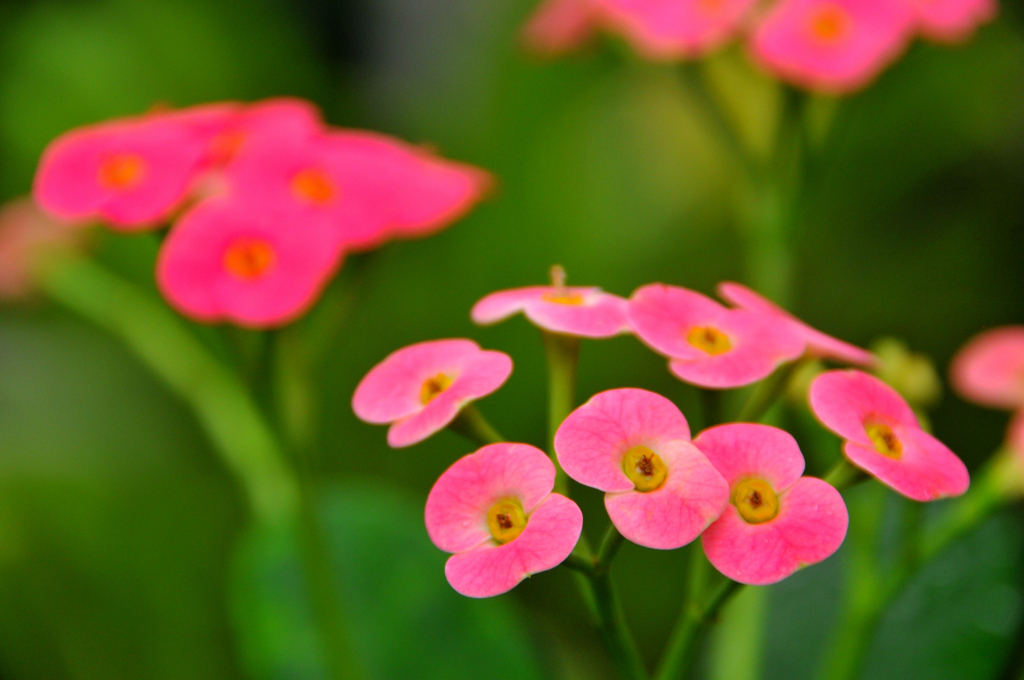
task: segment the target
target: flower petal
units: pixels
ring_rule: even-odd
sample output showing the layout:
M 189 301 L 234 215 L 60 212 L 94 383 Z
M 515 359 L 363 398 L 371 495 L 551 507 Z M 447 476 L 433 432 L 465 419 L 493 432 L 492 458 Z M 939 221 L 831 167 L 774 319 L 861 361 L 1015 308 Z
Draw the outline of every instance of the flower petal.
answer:
M 622 455 L 632 446 L 645 445 L 660 454 L 663 443 L 676 439 L 690 440 L 690 430 L 685 417 L 671 401 L 657 394 L 639 389 L 626 388 L 607 391 L 597 394 L 567 417 L 555 434 L 554 445 L 560 463 L 568 475 L 579 483 L 605 491 L 630 491 L 635 487 L 622 470 Z
M 605 494 L 605 505 L 611 520 L 622 535 L 636 544 L 655 549 L 675 549 L 691 542 L 719 517 L 728 504 L 729 488 L 724 479 L 701 452 L 691 442 L 675 440 L 664 445 L 659 454 L 668 468 L 668 475 L 663 486 L 654 491 L 645 493 L 634 491 Z
M 836 370 L 823 373 L 812 382 L 809 395 L 810 405 L 818 419 L 829 429 L 847 439 L 874 448 L 863 423 L 870 419 L 879 420 L 890 427 L 901 426 L 909 428 L 919 428 L 917 419 L 912 410 L 896 390 L 877 378 L 857 370 Z
M 514 498 L 518 500 L 528 515 L 551 493 L 555 479 L 555 466 L 541 450 L 525 444 L 501 443 L 486 446 L 459 459 L 442 474 L 429 493 L 426 505 L 425 518 L 428 534 L 437 547 L 447 552 L 461 552 L 472 549 L 491 539 L 486 517 L 488 511 L 497 501 Z
M 975 336 L 958 352 L 951 365 L 951 379 L 954 387 L 964 398 L 980 404 L 997 408 L 1015 409 L 1024 406 L 1024 326 L 1017 325 L 1000 327 L 985 331 Z
M 915 427 L 896 428 L 895 432 L 902 444 L 902 455 L 897 459 L 881 454 L 872 446 L 849 441 L 844 446 L 844 452 L 851 462 L 903 495 L 918 501 L 929 501 L 963 494 L 969 487 L 969 474 L 962 461 L 941 442 L 929 434 Z
M 778 494 L 800 479 L 805 467 L 804 458 L 795 439 L 788 432 L 772 426 L 748 423 L 731 423 L 713 427 L 701 432 L 693 443 L 722 475 L 730 487 L 737 481 L 746 477 L 756 477 L 767 481 Z
M 494 596 L 506 592 L 530 575 L 553 568 L 565 560 L 575 547 L 582 529 L 583 517 L 577 504 L 565 497 L 553 492 L 530 513 L 527 525 L 519 537 L 503 545 L 487 543 L 469 551 L 453 555 L 446 564 L 445 571 L 447 579 L 454 589 L 464 595 L 478 598 Z
M 849 518 L 845 503 L 837 490 L 819 478 L 803 477 L 781 495 L 779 514 L 771 521 L 750 525 L 741 518 L 735 506 L 730 504 L 720 519 L 703 533 L 702 544 L 709 561 L 724 575 L 738 582 L 754 585 L 768 585 L 782 580 L 800 568 L 822 561 L 834 553 L 845 539 Z

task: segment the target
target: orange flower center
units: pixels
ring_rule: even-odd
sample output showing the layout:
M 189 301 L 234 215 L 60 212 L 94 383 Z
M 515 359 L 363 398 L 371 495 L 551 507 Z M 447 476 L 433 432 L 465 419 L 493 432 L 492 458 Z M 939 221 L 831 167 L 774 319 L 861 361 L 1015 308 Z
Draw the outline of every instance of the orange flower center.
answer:
M 687 336 L 687 341 L 693 346 L 711 355 L 716 355 L 724 353 L 731 349 L 731 344 L 728 337 L 716 328 L 709 326 L 699 326 L 691 329 Z
M 243 238 L 237 240 L 229 246 L 224 255 L 224 267 L 232 275 L 240 280 L 249 281 L 259 278 L 267 272 L 274 264 L 276 260 L 276 254 L 272 246 L 266 240 Z
M 869 422 L 865 424 L 865 430 L 868 436 L 871 440 L 876 450 L 883 455 L 896 459 L 900 458 L 903 452 L 902 442 L 889 426 L 879 423 Z
M 442 372 L 428 379 L 422 384 L 420 396 L 421 403 L 425 405 L 442 393 L 452 384 L 453 380 Z
M 851 19 L 847 11 L 835 3 L 825 3 L 817 8 L 809 17 L 809 29 L 812 36 L 819 42 L 833 44 L 839 41 L 847 35 L 850 29 Z
M 101 163 L 98 172 L 98 181 L 104 188 L 116 190 L 125 190 L 137 185 L 143 178 L 146 168 L 144 161 L 139 155 L 127 154 L 115 154 L 108 157 Z
M 725 0 L 697 0 L 697 9 L 705 15 L 716 15 L 721 12 L 725 5 Z
M 218 135 L 213 139 L 210 145 L 210 151 L 216 162 L 221 163 L 226 163 L 233 159 L 246 142 L 247 136 L 245 132 L 239 130 L 226 132 Z
M 779 508 L 778 496 L 769 483 L 759 479 L 750 478 L 738 482 L 733 490 L 732 501 L 743 520 L 750 524 L 757 524 L 769 521 L 777 516 Z
M 301 171 L 293 177 L 291 184 L 291 190 L 294 196 L 301 201 L 314 205 L 321 206 L 331 201 L 336 196 L 336 189 L 330 178 L 321 170 L 309 168 Z

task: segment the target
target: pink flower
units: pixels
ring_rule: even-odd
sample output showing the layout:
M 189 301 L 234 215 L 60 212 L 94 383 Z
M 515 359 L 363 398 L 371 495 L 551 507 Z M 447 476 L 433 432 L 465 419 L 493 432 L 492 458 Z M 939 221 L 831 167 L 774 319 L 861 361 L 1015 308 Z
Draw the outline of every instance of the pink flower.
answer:
M 83 241 L 82 231 L 56 221 L 38 208 L 30 198 L 24 197 L 12 201 L 0 207 L 0 300 L 15 301 L 30 297 L 35 291 L 35 282 L 33 272 L 37 260 L 56 250 L 64 248 L 73 248 Z
M 512 359 L 502 352 L 481 350 L 475 342 L 461 338 L 418 343 L 393 352 L 370 371 L 358 385 L 352 401 L 353 409 L 359 418 L 370 423 L 381 424 L 392 423 L 387 436 L 389 445 L 398 448 L 418 443 L 447 426 L 468 403 L 496 391 L 506 380 L 512 371 Z
M 964 493 L 969 485 L 969 475 L 962 461 L 940 441 L 921 429 L 912 410 L 895 390 L 877 378 L 856 370 L 837 370 L 822 373 L 810 385 L 810 407 L 826 427 L 846 439 L 844 453 L 851 462 L 903 495 L 918 501 L 928 501 Z
M 573 50 L 581 46 L 591 38 L 596 27 L 599 17 L 593 5 L 593 0 L 545 0 L 523 27 L 523 39 L 527 47 L 537 53 L 549 56 L 556 56 Z
M 342 249 L 336 234 L 324 225 L 299 219 L 294 215 L 258 210 L 222 198 L 210 199 L 187 213 L 171 231 L 162 246 L 157 264 L 157 283 L 162 293 L 173 306 L 186 316 L 203 322 L 230 321 L 247 327 L 262 328 L 282 325 L 298 317 L 312 304 L 341 262 Z
M 995 0 L 913 0 L 920 30 L 926 37 L 943 42 L 955 42 L 967 39 L 977 26 L 994 18 L 997 12 L 997 4 Z
M 621 33 L 645 56 L 655 59 L 673 59 L 699 56 L 720 46 L 737 33 L 745 16 L 756 0 L 593 0 L 594 4 L 603 10 L 605 22 L 611 29 Z
M 634 543 L 655 549 L 674 549 L 691 542 L 720 515 L 728 502 L 728 488 L 722 477 L 690 440 L 689 426 L 683 414 L 668 399 L 644 390 L 626 388 L 599 393 L 569 415 L 556 432 L 554 443 L 559 463 L 570 477 L 580 483 L 606 492 L 605 503 L 610 519 L 622 535 Z
M 652 284 L 635 290 L 629 302 L 628 315 L 633 331 L 646 344 L 656 351 L 670 358 L 670 370 L 680 379 L 703 387 L 716 388 L 731 388 L 753 383 L 768 376 L 779 364 L 800 357 L 806 344 L 790 323 L 781 323 L 778 317 L 742 309 L 729 309 L 695 291 L 663 284 Z
M 305 220 L 323 220 L 334 225 L 347 247 L 361 249 L 375 247 L 392 236 L 421 236 L 442 228 L 465 212 L 483 196 L 489 186 L 489 176 L 481 170 L 440 159 L 424 151 L 379 134 L 357 131 L 343 131 L 326 134 L 299 144 L 287 139 L 269 138 L 241 155 L 226 169 L 226 179 L 232 196 L 257 208 L 293 212 Z
M 702 543 L 709 561 L 724 575 L 738 582 L 754 585 L 768 585 L 782 580 L 801 568 L 822 561 L 834 553 L 843 542 L 848 528 L 848 512 L 839 492 L 823 480 L 803 476 L 804 459 L 795 440 L 785 431 L 765 425 L 737 423 L 713 427 L 701 433 L 694 442 L 724 477 L 730 486 L 730 503 L 720 518 L 703 533 Z
M 834 93 L 848 92 L 863 87 L 903 51 L 914 28 L 914 13 L 910 2 L 889 0 L 780 0 L 769 11 L 754 33 L 751 45 L 754 58 L 770 71 L 782 78 L 807 88 Z
M 186 127 L 158 116 L 119 120 L 72 130 L 53 141 L 44 152 L 35 178 L 34 197 L 40 206 L 60 219 L 69 221 L 106 220 L 119 230 L 132 230 L 155 226 L 168 218 L 183 201 L 199 176 L 205 156 L 205 145 L 202 138 Z
M 579 539 L 584 519 L 576 503 L 554 492 L 555 466 L 543 452 L 526 444 L 503 443 L 489 445 L 456 461 L 435 483 L 426 501 L 425 520 L 429 537 L 439 549 L 455 554 L 446 562 L 446 577 L 456 591 L 470 597 L 489 597 L 507 592 L 528 576 L 555 567 L 567 558 Z
M 251 104 L 228 102 L 205 104 L 160 114 L 165 118 L 185 127 L 201 137 L 207 147 L 207 163 L 214 166 L 223 166 L 252 145 L 268 138 L 287 139 L 294 143 L 301 143 L 324 131 L 325 127 L 317 107 L 305 100 L 282 97 L 269 99 Z
M 990 407 L 1012 409 L 1024 407 L 1024 326 L 1005 326 L 984 331 L 973 338 L 954 357 L 951 368 L 951 380 L 954 387 L 965 399 Z
M 483 325 L 493 324 L 521 312 L 533 323 L 541 328 L 551 332 L 590 338 L 605 338 L 629 331 L 626 309 L 627 301 L 621 297 L 603 292 L 595 287 L 564 287 L 564 272 L 556 267 L 553 271 L 557 279 L 555 286 L 535 286 L 506 290 L 487 295 L 475 304 L 471 311 L 471 318 L 475 323 Z
M 1012 419 L 1008 430 L 1007 441 L 1010 447 L 1016 454 L 1019 460 L 1024 464 L 1024 408 L 1015 414 Z
M 814 356 L 867 367 L 874 366 L 878 361 L 870 352 L 823 333 L 804 323 L 756 292 L 738 283 L 722 282 L 717 287 L 719 296 L 738 307 L 778 318 L 779 320 L 791 325 L 807 344 L 807 352 Z

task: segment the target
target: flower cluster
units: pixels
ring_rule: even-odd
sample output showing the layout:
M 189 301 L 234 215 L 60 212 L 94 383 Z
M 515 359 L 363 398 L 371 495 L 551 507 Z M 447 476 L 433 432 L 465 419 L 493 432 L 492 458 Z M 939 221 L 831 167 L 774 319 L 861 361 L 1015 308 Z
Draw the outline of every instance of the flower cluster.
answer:
M 751 56 L 768 71 L 801 87 L 832 92 L 846 92 L 862 87 L 899 56 L 916 33 L 940 42 L 955 42 L 967 38 L 978 25 L 992 18 L 997 10 L 995 0 L 776 0 L 764 8 L 753 0 L 546 0 L 525 27 L 526 42 L 537 52 L 556 54 L 578 47 L 600 29 L 624 37 L 638 52 L 654 60 L 698 58 L 742 35 L 747 41 Z
M 80 223 L 100 220 L 121 231 L 149 230 L 174 221 L 159 255 L 156 276 L 161 293 L 183 314 L 203 322 L 228 321 L 251 327 L 270 327 L 290 322 L 310 306 L 348 252 L 375 248 L 391 238 L 428 235 L 459 217 L 481 198 L 490 184 L 489 175 L 478 169 L 439 158 L 426 150 L 373 132 L 328 128 L 313 105 L 301 100 L 273 99 L 253 104 L 219 103 L 179 110 L 158 111 L 72 130 L 52 142 L 43 155 L 35 180 L 34 197 L 41 207 L 59 219 Z
M 608 517 L 621 536 L 643 547 L 666 550 L 680 548 L 700 537 L 707 559 L 727 578 L 745 584 L 772 584 L 833 554 L 845 538 L 850 517 L 839 491 L 821 478 L 803 476 L 805 462 L 796 439 L 780 428 L 754 423 L 730 423 L 709 427 L 693 438 L 685 415 L 667 398 L 642 389 L 622 388 L 598 393 L 566 416 L 553 436 L 553 458 L 573 481 L 604 492 Z M 470 313 L 476 323 L 491 324 L 520 312 L 557 341 L 631 333 L 669 359 L 669 371 L 686 381 L 711 390 L 746 385 L 762 380 L 782 364 L 807 355 L 870 367 L 877 362 L 871 353 L 819 332 L 738 283 L 722 283 L 718 292 L 737 307 L 724 306 L 696 292 L 659 283 L 641 287 L 628 300 L 591 287 L 566 287 L 561 269 L 553 269 L 554 284 L 503 291 L 485 296 Z M 568 558 L 581 535 L 583 516 L 573 501 L 554 491 L 557 469 L 552 460 L 528 444 L 494 443 L 460 459 L 441 475 L 428 496 L 425 519 L 429 536 L 439 548 L 452 554 L 445 572 L 454 589 L 471 597 L 503 594 L 531 574 L 552 568 Z M 819 375 L 810 388 L 810 407 L 824 424 L 846 440 L 843 450 L 848 462 L 909 498 L 925 501 L 964 493 L 969 483 L 966 467 L 947 447 L 922 429 L 908 404 L 888 385 L 860 370 L 833 370 Z M 391 424 L 387 442 L 396 447 L 416 443 L 473 412 L 468 403 L 500 388 L 512 370 L 511 358 L 464 340 L 441 340 L 417 344 L 395 352 L 371 370 L 356 389 L 352 407 L 361 420 Z
M 951 369 L 952 385 L 966 399 L 984 406 L 1015 411 L 1007 432 L 1006 442 L 1024 466 L 1024 326 L 1006 326 L 985 331 L 970 340 L 955 357 Z

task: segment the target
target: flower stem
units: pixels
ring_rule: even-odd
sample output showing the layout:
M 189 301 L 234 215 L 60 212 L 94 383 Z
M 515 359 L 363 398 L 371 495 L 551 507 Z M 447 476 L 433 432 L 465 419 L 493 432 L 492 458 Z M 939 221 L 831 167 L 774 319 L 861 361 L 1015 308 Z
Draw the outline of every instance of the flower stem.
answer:
M 274 523 L 289 521 L 297 516 L 299 499 L 298 482 L 286 463 L 278 444 L 255 404 L 239 380 L 215 360 L 179 319 L 165 306 L 91 260 L 80 256 L 68 255 L 50 261 L 40 271 L 41 284 L 52 298 L 116 336 L 174 392 L 190 406 L 225 464 L 242 485 L 253 513 L 259 520 Z
M 711 568 L 699 546 L 694 545 L 691 562 L 689 591 L 678 620 L 672 631 L 667 645 L 655 675 L 655 680 L 676 680 L 682 677 L 694 660 L 700 642 L 719 611 L 729 598 L 741 588 L 742 584 L 709 572 Z
M 598 613 L 601 630 L 606 646 L 622 676 L 628 680 L 647 680 L 649 676 L 645 668 L 635 642 L 624 616 L 608 570 L 598 571 L 590 580 Z
M 594 560 L 598 571 L 606 571 L 610 568 L 610 564 L 624 540 L 624 538 L 614 525 L 610 523 Z
M 919 569 L 953 542 L 977 526 L 1003 504 L 1019 495 L 1020 471 L 1009 452 L 1001 451 L 990 460 L 967 493 L 951 502 L 949 510 L 936 526 L 921 533 L 920 525 L 921 505 L 913 502 L 905 508 L 902 549 L 899 561 L 884 580 L 878 572 L 877 537 L 866 541 L 862 535 L 852 535 L 853 556 L 843 624 L 835 636 L 832 650 L 819 676 L 824 680 L 851 680 L 859 674 L 871 641 L 885 610 L 903 591 Z
M 784 394 L 790 383 L 791 379 L 800 367 L 804 365 L 803 358 L 783 364 L 757 386 L 742 408 L 736 419 L 737 422 L 755 423 L 760 422 L 782 394 Z
M 453 421 L 447 427 L 481 446 L 506 441 L 504 437 L 490 424 L 472 403 L 464 407 Z
M 241 484 L 256 521 L 270 525 L 298 527 L 303 540 L 305 569 L 313 592 L 323 644 L 333 675 L 339 679 L 362 678 L 349 644 L 349 636 L 331 580 L 331 568 L 308 492 L 286 460 L 278 441 L 241 381 L 212 356 L 187 328 L 168 308 L 88 258 L 68 254 L 48 262 L 39 271 L 41 285 L 52 298 L 116 336 L 158 377 L 190 406 L 225 464 Z
M 572 336 L 542 331 L 542 335 L 549 373 L 548 432 L 549 454 L 556 467 L 556 477 L 555 492 L 566 494 L 568 487 L 568 478 L 558 462 L 553 443 L 555 434 L 561 424 L 574 408 L 580 339 Z
M 844 457 L 825 475 L 824 480 L 838 490 L 841 491 L 867 479 L 867 474 L 849 463 Z

